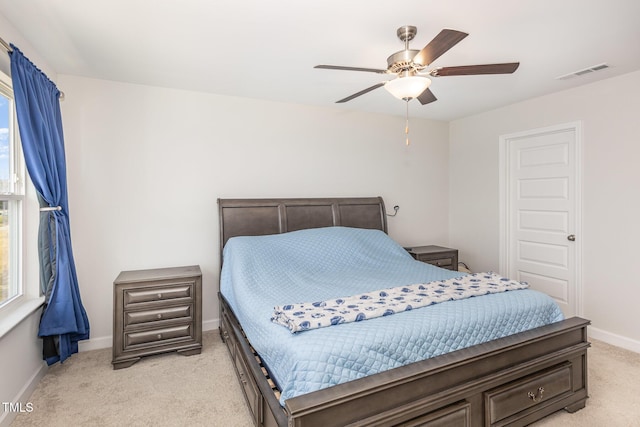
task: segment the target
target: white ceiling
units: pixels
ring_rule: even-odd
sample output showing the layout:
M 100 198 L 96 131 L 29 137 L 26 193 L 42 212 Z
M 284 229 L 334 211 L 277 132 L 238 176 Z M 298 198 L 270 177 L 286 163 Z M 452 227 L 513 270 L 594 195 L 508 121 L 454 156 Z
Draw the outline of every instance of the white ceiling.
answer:
M 413 100 L 410 104 L 410 116 L 449 120 L 640 69 L 640 0 L 405 0 L 397 3 L 361 0 L 113 0 L 0 0 L 0 13 L 9 20 L 58 73 L 229 95 L 399 115 L 405 114 L 405 105 L 381 88 L 342 105 L 333 102 L 391 77 L 372 73 L 313 69 L 318 64 L 386 68 L 386 57 L 404 47 L 396 35 L 397 27 L 414 24 L 419 31 L 409 47 L 420 50 L 444 27 L 471 34 L 434 62 L 431 67 L 520 61 L 520 67 L 513 75 L 434 77 L 431 89 L 439 100 L 424 106 Z M 610 69 L 565 80 L 556 79 L 560 76 L 605 62 Z

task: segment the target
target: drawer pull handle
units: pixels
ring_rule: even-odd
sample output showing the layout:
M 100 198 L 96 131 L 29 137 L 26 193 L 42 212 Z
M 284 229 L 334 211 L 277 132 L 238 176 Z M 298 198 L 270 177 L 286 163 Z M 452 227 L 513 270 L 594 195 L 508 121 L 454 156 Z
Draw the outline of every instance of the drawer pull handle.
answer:
M 158 313 L 160 314 L 157 314 L 157 319 L 162 319 L 162 314 Z
M 536 396 L 536 393 L 532 392 L 528 392 L 528 397 L 534 402 L 539 402 L 541 401 L 543 397 L 544 389 L 543 387 L 539 387 L 537 391 L 538 396 Z
M 162 339 L 162 334 L 157 334 L 157 338 L 160 339 Z
M 158 299 L 162 299 L 163 294 L 162 293 L 158 293 L 157 296 Z
M 240 372 L 239 374 L 241 381 L 243 385 L 247 385 L 247 381 L 244 377 L 244 373 Z
M 229 339 L 229 335 L 227 331 L 224 331 L 222 335 L 224 340 L 225 340 L 225 341 Z

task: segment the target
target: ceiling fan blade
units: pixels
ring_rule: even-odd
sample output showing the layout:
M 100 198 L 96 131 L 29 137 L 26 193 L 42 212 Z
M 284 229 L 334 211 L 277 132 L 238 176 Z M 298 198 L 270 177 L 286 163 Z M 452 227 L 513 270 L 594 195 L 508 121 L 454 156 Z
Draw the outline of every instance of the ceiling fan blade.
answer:
M 371 68 L 353 67 L 340 66 L 328 65 L 318 65 L 313 68 L 324 69 L 340 70 L 355 71 L 362 71 L 366 72 L 383 73 L 381 74 L 387 73 L 387 69 L 375 69 Z
M 494 74 L 509 74 L 515 72 L 519 66 L 519 62 L 513 63 L 489 64 L 481 65 L 459 66 L 438 68 L 433 70 L 430 74 L 435 77 L 442 76 L 471 75 Z
M 351 100 L 362 95 L 374 90 L 384 85 L 386 83 L 382 82 L 375 85 L 356 93 L 345 98 L 340 100 L 336 101 L 336 103 L 343 103 Z
M 437 99 L 433 93 L 429 88 L 427 88 L 417 97 L 418 101 L 423 105 L 436 101 Z
M 413 58 L 413 62 L 425 66 L 430 64 L 447 51 L 467 36 L 469 34 L 462 32 L 448 29 L 444 29 Z

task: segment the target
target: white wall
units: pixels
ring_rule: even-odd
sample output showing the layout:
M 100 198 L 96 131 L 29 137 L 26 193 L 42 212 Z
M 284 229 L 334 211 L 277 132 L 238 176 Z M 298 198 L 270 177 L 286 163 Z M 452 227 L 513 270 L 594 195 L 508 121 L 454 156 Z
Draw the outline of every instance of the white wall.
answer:
M 203 319 L 207 328 L 218 326 L 217 298 L 219 265 L 217 197 L 284 197 L 383 196 L 390 212 L 395 204 L 401 206 L 397 217 L 389 219 L 390 235 L 403 244 L 448 244 L 448 123 L 411 119 L 412 144 L 404 146 L 404 118 L 222 96 L 60 75 L 59 85 L 66 95 L 62 108 L 67 154 L 72 239 L 82 298 L 90 319 L 92 339 L 80 349 L 112 345 L 112 282 L 121 270 L 199 264 L 203 271 Z
M 640 352 L 640 312 L 637 308 L 640 297 L 640 280 L 636 276 L 637 259 L 640 255 L 640 193 L 638 187 L 640 183 L 640 72 L 635 72 L 455 121 L 450 124 L 450 175 L 449 234 L 451 246 L 461 249 L 461 259 L 467 261 L 477 270 L 498 270 L 499 261 L 498 184 L 498 144 L 500 135 L 580 120 L 583 126 L 583 235 L 578 237 L 583 241 L 583 276 L 584 316 L 592 321 L 591 336 Z
M 0 339 L 0 365 L 2 369 L 0 384 L 0 402 L 21 403 L 23 408 L 40 380 L 47 372 L 46 364 L 42 358 L 42 341 L 37 337 L 40 317 L 40 309 L 35 314 L 28 316 L 7 334 Z M 0 409 L 0 426 L 8 426 L 18 413 L 6 411 L 4 405 Z

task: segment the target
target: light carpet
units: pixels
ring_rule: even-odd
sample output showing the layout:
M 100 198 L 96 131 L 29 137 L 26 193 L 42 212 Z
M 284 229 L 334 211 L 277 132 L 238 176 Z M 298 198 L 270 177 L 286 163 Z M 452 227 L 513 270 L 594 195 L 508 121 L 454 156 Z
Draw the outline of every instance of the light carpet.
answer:
M 34 411 L 17 415 L 11 426 L 198 426 L 251 427 L 252 422 L 231 363 L 230 357 L 216 330 L 203 333 L 203 350 L 200 355 L 184 356 L 173 353 L 145 358 L 127 369 L 113 370 L 111 366 L 111 349 L 84 352 L 74 355 L 64 363 L 51 367 L 30 398 Z M 546 426 L 579 427 L 591 426 L 624 427 L 640 427 L 640 355 L 595 340 L 589 352 L 588 364 L 590 397 L 585 408 L 573 414 L 561 411 L 535 423 L 536 427 Z

